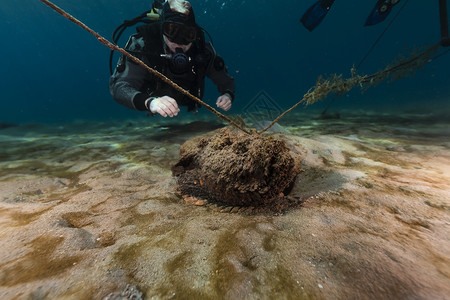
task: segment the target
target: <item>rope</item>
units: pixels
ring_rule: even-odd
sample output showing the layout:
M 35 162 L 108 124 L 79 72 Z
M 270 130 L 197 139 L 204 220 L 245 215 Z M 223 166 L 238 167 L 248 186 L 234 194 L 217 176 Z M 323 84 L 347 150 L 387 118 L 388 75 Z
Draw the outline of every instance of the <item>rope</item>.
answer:
M 374 49 L 378 43 L 399 15 L 408 2 L 410 0 L 406 0 L 404 4 L 403 5 L 392 19 L 388 24 L 383 31 L 378 37 L 369 49 L 363 58 L 355 68 L 355 71 L 357 71 L 365 60 L 367 59 L 370 54 Z M 333 104 L 336 99 L 340 97 L 340 95 L 336 95 L 329 103 L 326 108 L 322 111 L 321 115 L 325 115 L 330 106 Z
M 67 19 L 76 24 L 87 31 L 93 35 L 97 38 L 99 42 L 103 44 L 112 50 L 117 51 L 126 56 L 130 59 L 143 67 L 147 70 L 154 75 L 158 77 L 163 81 L 169 84 L 178 91 L 189 97 L 193 100 L 202 105 L 207 109 L 215 114 L 220 118 L 235 127 L 248 134 L 252 134 L 250 132 L 226 116 L 222 114 L 209 105 L 205 103 L 197 97 L 191 94 L 187 91 L 172 81 L 167 77 L 161 73 L 149 67 L 142 61 L 134 56 L 130 54 L 125 50 L 110 42 L 106 39 L 80 21 L 57 6 L 51 2 L 47 0 L 39 0 L 43 3 L 51 8 L 55 11 L 60 14 Z
M 424 64 L 443 55 L 448 53 L 450 49 L 439 55 L 433 56 L 433 54 L 437 52 L 440 46 L 440 42 L 409 58 L 398 61 L 395 65 L 386 67 L 387 68 L 371 75 L 357 75 L 352 69 L 352 77 L 343 80 L 342 75 L 333 75 L 329 78 L 324 80 L 320 77 L 315 86 L 309 89 L 308 91 L 299 102 L 283 113 L 265 128 L 257 133 L 260 134 L 266 131 L 285 115 L 301 104 L 306 102 L 307 105 L 317 102 L 326 97 L 332 92 L 336 92 L 341 95 L 349 91 L 354 87 L 359 86 L 364 89 L 374 86 L 387 78 L 398 79 L 411 73 L 415 69 L 419 68 Z
M 360 62 L 356 67 L 356 70 L 358 70 L 361 65 L 367 58 L 373 50 L 384 35 L 391 26 L 396 19 L 404 8 L 408 2 L 410 0 L 406 0 L 403 5 L 398 11 L 394 17 L 389 23 L 383 31 L 371 46 L 366 54 Z
M 449 53 L 450 51 L 450 49 L 448 49 L 442 53 L 439 54 L 431 58 L 431 60 L 435 60 Z

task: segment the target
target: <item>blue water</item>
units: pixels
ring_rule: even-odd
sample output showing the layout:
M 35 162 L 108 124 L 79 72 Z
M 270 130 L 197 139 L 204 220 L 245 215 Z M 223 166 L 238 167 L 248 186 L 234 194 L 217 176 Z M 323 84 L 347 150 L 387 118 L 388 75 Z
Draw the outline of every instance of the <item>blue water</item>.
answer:
M 230 113 L 238 113 L 259 91 L 264 90 L 284 109 L 299 101 L 321 74 L 342 73 L 348 77 L 350 68 L 358 63 L 404 2 L 400 2 L 385 22 L 373 27 L 363 27 L 365 20 L 376 1 L 336 1 L 328 15 L 319 27 L 311 33 L 298 22 L 303 13 L 314 1 L 286 1 L 264 0 L 258 1 L 192 0 L 198 23 L 208 30 L 213 37 L 216 50 L 224 57 L 231 75 L 235 77 L 237 89 L 235 104 Z M 0 122 L 61 122 L 77 120 L 108 120 L 145 117 L 143 113 L 133 111 L 119 105 L 110 96 L 108 88 L 109 71 L 108 67 L 109 49 L 84 30 L 65 19 L 37 0 L 13 0 L 0 2 L 0 36 L 2 41 L 0 50 L 3 66 L 1 78 Z M 446 55 L 416 72 L 414 77 L 381 84 L 363 94 L 357 89 L 336 101 L 332 109 L 377 110 L 415 110 L 428 109 L 437 111 L 449 108 L 450 90 L 450 55 Z M 438 1 L 410 1 L 359 71 L 363 73 L 372 73 L 381 69 L 406 49 L 435 44 L 440 38 Z M 99 0 L 54 0 L 55 3 L 110 40 L 113 31 L 125 19 L 133 18 L 150 7 L 151 1 Z M 214 104 L 217 95 L 216 88 L 210 83 L 204 100 Z M 322 109 L 331 98 L 306 109 Z M 122 44 L 133 30 L 124 33 Z

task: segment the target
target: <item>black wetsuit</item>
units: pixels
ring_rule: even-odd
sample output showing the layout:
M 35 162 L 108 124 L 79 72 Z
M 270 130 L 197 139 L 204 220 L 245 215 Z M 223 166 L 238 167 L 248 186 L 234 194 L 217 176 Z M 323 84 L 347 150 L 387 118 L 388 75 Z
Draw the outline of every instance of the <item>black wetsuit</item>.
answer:
M 181 74 L 171 67 L 171 60 L 160 56 L 165 53 L 163 37 L 160 24 L 155 23 L 137 27 L 137 33 L 131 36 L 125 48 L 129 52 L 140 59 L 150 67 L 155 69 L 162 73 L 195 96 L 202 98 L 204 93 L 204 80 L 205 76 L 209 77 L 216 85 L 220 94 L 228 93 L 233 101 L 235 92 L 234 79 L 228 75 L 223 59 L 217 54 L 210 43 L 205 43 L 203 39 L 194 43 L 186 54 L 191 58 L 191 63 L 187 71 Z M 198 108 L 197 103 L 161 80 L 141 66 L 122 55 L 114 72 L 110 79 L 110 91 L 114 99 L 119 103 L 132 109 L 142 111 L 146 110 L 145 100 L 151 97 L 169 96 L 175 99 L 178 105 L 187 106 L 189 111 Z

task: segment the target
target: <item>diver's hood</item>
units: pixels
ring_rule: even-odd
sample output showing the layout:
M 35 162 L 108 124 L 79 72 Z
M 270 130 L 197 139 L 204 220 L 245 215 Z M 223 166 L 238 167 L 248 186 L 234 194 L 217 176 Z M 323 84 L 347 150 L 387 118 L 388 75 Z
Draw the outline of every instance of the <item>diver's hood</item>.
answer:
M 170 22 L 182 24 L 186 26 L 189 26 L 196 27 L 195 16 L 192 7 L 189 10 L 189 15 L 187 15 L 177 12 L 172 11 L 168 2 L 167 0 L 163 5 L 161 15 L 160 14 L 162 23 L 166 22 Z

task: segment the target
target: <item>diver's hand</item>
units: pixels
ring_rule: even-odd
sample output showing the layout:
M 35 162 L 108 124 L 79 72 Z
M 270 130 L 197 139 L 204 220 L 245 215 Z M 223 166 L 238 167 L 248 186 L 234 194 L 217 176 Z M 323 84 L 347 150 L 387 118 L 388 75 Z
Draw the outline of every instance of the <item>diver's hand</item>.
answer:
M 164 117 L 168 117 L 166 116 L 172 117 L 177 116 L 180 111 L 180 110 L 177 104 L 176 100 L 168 96 L 162 96 L 164 97 L 159 97 L 152 100 L 151 101 L 149 106 L 148 106 L 150 111 L 154 114 L 158 113 L 159 114 Z
M 216 102 L 217 107 L 223 109 L 224 111 L 228 111 L 231 107 L 232 106 L 232 102 L 231 97 L 227 94 L 225 94 L 219 97 L 218 98 Z

